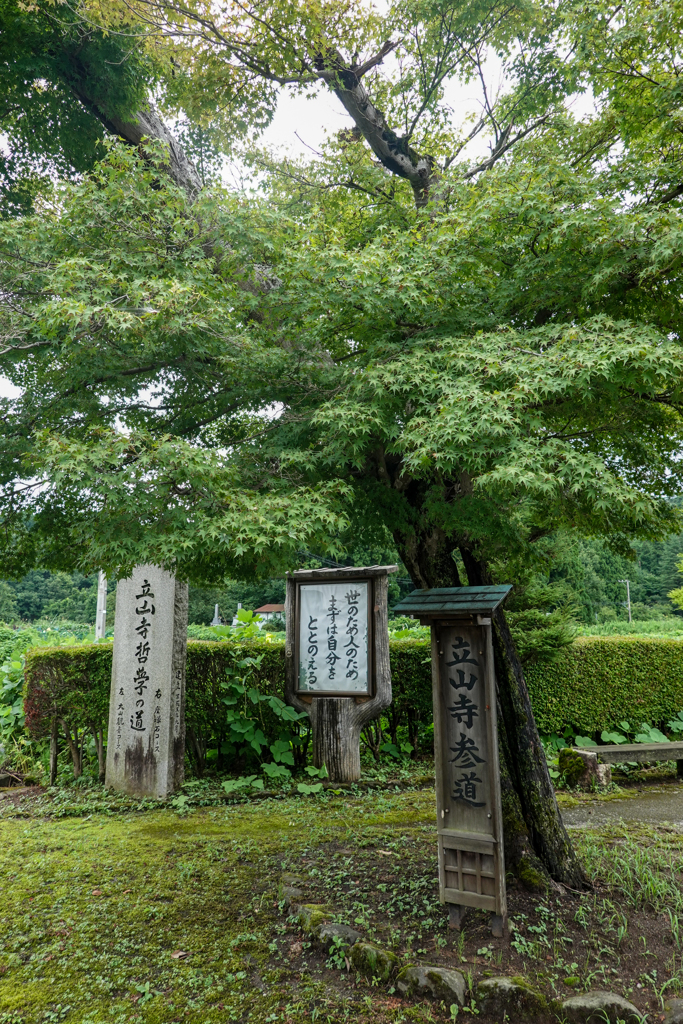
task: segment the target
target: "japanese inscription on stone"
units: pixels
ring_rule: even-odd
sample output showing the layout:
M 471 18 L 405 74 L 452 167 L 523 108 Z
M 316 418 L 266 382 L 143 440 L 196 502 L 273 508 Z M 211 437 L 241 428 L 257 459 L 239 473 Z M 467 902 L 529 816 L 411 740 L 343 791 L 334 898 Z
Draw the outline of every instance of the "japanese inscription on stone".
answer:
M 171 574 L 153 565 L 136 566 L 131 578 L 118 582 L 117 594 L 109 737 L 107 756 L 107 785 L 132 794 L 162 797 L 173 791 L 182 779 L 184 748 L 184 728 L 183 717 L 187 616 L 187 585 L 178 583 Z
M 367 581 L 340 581 L 300 585 L 299 593 L 300 606 L 298 647 L 299 653 L 298 678 L 300 691 L 354 693 L 369 693 L 370 681 L 368 626 L 368 605 L 371 584 Z

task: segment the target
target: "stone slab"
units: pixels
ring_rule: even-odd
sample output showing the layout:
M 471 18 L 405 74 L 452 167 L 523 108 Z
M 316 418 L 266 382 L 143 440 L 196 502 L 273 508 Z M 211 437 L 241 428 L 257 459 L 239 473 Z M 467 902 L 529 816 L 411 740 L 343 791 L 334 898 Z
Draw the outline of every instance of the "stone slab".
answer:
M 668 761 L 683 759 L 683 742 L 672 741 L 668 743 L 620 744 L 616 745 L 592 745 L 575 749 L 595 752 L 603 762 L 609 763 Z
M 185 726 L 184 718 L 188 607 L 188 587 L 162 568 L 150 564 L 137 566 L 130 578 L 119 581 L 117 587 L 115 629 L 106 770 L 106 787 L 134 796 L 163 799 L 179 788 L 184 778 Z
M 349 926 L 343 924 L 329 923 L 320 926 L 317 932 L 317 940 L 329 951 L 334 945 L 337 939 L 344 947 L 351 947 L 361 938 L 361 934 L 357 931 Z
M 466 986 L 464 977 L 460 971 L 419 964 L 408 967 L 399 973 L 396 988 L 402 995 L 422 997 L 427 996 L 444 1002 L 448 1006 L 458 1003 L 461 1007 L 465 1003 Z
M 497 1021 L 512 1020 L 520 1020 L 529 1021 L 539 1017 L 544 1018 L 548 1016 L 551 1009 L 543 995 L 531 987 L 525 979 L 501 976 L 488 979 L 479 983 L 477 990 L 477 1000 L 480 1006 L 481 1012 L 492 1017 Z
M 387 983 L 398 964 L 397 957 L 392 953 L 376 946 L 372 943 L 360 940 L 356 942 L 351 948 L 349 955 L 351 968 L 370 980 L 375 979 L 381 983 Z
M 572 787 L 576 786 L 585 791 L 608 788 L 611 783 L 611 765 L 598 763 L 598 757 L 595 751 L 582 748 L 563 748 L 559 754 L 559 770 L 564 773 L 568 784 Z

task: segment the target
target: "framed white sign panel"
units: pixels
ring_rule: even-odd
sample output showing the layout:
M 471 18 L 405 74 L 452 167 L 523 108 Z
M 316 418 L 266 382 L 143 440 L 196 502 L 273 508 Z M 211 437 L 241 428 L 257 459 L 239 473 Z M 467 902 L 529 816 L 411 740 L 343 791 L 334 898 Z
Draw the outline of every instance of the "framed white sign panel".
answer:
M 342 579 L 296 582 L 296 606 L 295 663 L 297 667 L 297 693 L 314 696 L 371 696 L 373 691 L 373 579 Z

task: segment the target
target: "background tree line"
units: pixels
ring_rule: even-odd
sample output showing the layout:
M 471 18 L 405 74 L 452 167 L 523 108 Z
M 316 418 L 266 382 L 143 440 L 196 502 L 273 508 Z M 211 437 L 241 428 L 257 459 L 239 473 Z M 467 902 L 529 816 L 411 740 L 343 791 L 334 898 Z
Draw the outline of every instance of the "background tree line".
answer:
M 668 597 L 669 592 L 681 586 L 681 575 L 678 566 L 683 555 L 683 534 L 677 534 L 658 542 L 637 540 L 633 545 L 635 558 L 631 560 L 617 554 L 601 541 L 567 535 L 554 538 L 542 575 L 533 575 L 536 585 L 529 588 L 529 579 L 520 579 L 521 593 L 513 605 L 528 610 L 536 608 L 544 615 L 559 608 L 565 611 L 565 620 L 586 624 L 626 618 L 626 590 L 622 579 L 630 580 L 633 619 L 650 620 L 680 612 Z M 97 596 L 97 574 L 68 573 L 35 568 L 18 580 L 0 580 L 0 623 L 29 622 L 45 618 L 83 623 L 94 621 Z M 190 586 L 190 623 L 208 625 L 212 619 L 216 602 L 222 619 L 230 622 L 239 605 L 252 610 L 267 603 L 284 603 L 285 592 L 284 577 L 274 577 L 252 582 L 233 580 L 216 587 Z M 341 564 L 356 565 L 398 561 L 397 551 L 389 549 L 353 551 Z M 397 580 L 393 576 L 390 602 L 396 603 L 412 587 L 402 566 Z M 114 623 L 115 583 L 109 582 L 108 623 Z M 322 565 L 329 561 L 309 557 L 304 560 L 309 565 Z

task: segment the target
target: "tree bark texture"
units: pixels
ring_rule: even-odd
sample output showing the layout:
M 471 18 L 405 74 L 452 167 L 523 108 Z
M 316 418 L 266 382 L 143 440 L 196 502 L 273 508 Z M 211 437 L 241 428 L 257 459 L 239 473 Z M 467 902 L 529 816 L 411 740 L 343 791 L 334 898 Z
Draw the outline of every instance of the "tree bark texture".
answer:
M 499 708 L 499 737 L 501 760 L 505 765 L 510 788 L 505 799 L 504 827 L 507 859 L 521 878 L 531 886 L 539 867 L 546 870 L 552 878 L 576 889 L 582 888 L 586 883 L 584 872 L 576 856 L 561 818 L 520 661 L 503 610 L 500 606 L 493 615 L 493 637 Z M 461 550 L 470 585 L 484 585 L 492 583 L 487 568 L 465 546 Z
M 127 121 L 103 111 L 94 96 L 88 93 L 88 75 L 73 73 L 66 76 L 65 80 L 74 95 L 90 113 L 100 121 L 109 133 L 122 139 L 132 145 L 139 147 L 143 137 L 161 141 L 167 146 L 169 158 L 165 169 L 173 180 L 193 198 L 202 189 L 203 185 L 198 171 L 181 146 L 150 103 L 136 113 L 133 119 Z
M 374 610 L 374 624 L 375 692 L 372 697 L 322 697 L 297 695 L 297 667 L 295 663 L 295 602 L 296 574 L 287 578 L 286 651 L 286 669 L 285 698 L 287 703 L 309 716 L 313 737 L 313 764 L 320 769 L 325 764 L 331 782 L 357 782 L 361 776 L 360 753 L 360 733 L 364 726 L 390 705 L 392 698 L 388 643 L 388 579 L 385 571 L 373 578 Z M 335 578 L 332 571 L 328 579 Z
M 78 779 L 82 773 L 83 750 L 86 734 L 85 729 L 80 734 L 77 726 L 72 729 L 65 721 L 60 720 L 64 733 L 72 758 L 74 778 Z

